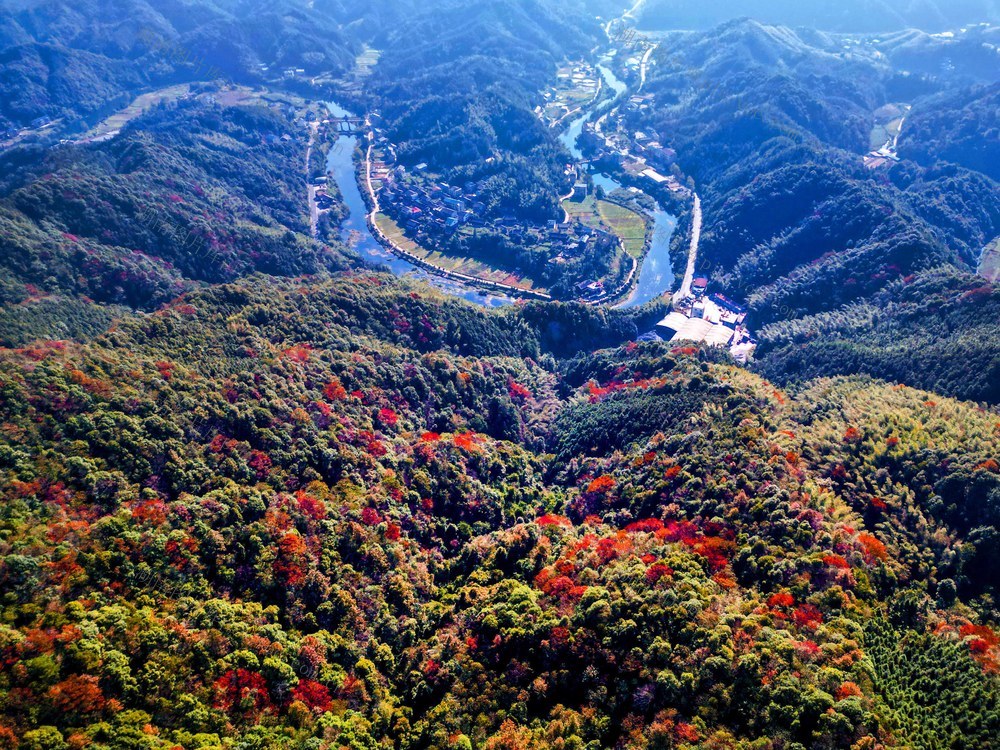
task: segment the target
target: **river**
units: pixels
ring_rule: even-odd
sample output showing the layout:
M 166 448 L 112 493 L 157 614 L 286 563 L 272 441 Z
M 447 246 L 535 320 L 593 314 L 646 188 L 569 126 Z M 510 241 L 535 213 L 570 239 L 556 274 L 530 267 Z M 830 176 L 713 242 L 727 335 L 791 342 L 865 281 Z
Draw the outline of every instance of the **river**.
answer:
M 433 274 L 395 255 L 385 248 L 375 239 L 366 223 L 367 207 L 362 197 L 356 176 L 353 155 L 357 142 L 357 136 L 341 134 L 335 147 L 330 149 L 327 160 L 327 170 L 338 185 L 349 214 L 341 226 L 344 242 L 369 264 L 387 266 L 396 275 L 418 278 L 445 292 L 484 306 L 494 307 L 512 303 L 513 299 L 505 296 L 489 293 L 457 281 Z M 332 117 L 353 117 L 354 115 L 333 102 L 328 102 L 327 107 Z
M 636 306 L 651 301 L 672 288 L 675 279 L 669 255 L 670 241 L 678 219 L 657 205 L 652 217 L 654 222 L 651 245 L 640 267 L 638 280 L 629 298 L 617 306 L 624 308 Z M 583 155 L 577 144 L 584 125 L 592 113 L 588 112 L 572 122 L 559 140 L 577 160 L 583 160 Z M 627 86 L 605 64 L 599 64 L 598 69 L 616 97 L 626 90 Z M 595 185 L 603 188 L 606 194 L 625 186 L 605 174 L 591 171 L 591 176 Z M 608 105 L 601 104 L 596 111 Z
M 419 278 L 446 292 L 483 306 L 500 306 L 514 302 L 511 298 L 483 291 L 463 283 L 432 274 L 389 252 L 373 236 L 366 223 L 367 209 L 356 178 L 353 154 L 357 141 L 355 136 L 341 135 L 336 146 L 328 154 L 327 169 L 337 183 L 350 214 L 341 226 L 346 243 L 368 263 L 386 265 L 394 274 Z M 672 271 L 669 253 L 670 240 L 677 222 L 676 217 L 658 207 L 653 214 L 654 225 L 651 246 L 641 265 L 637 282 L 629 298 L 617 307 L 632 307 L 651 301 L 672 288 L 675 277 Z M 572 122 L 558 139 L 577 160 L 583 159 L 577 140 L 585 123 L 593 111 L 589 111 Z M 598 69 L 616 98 L 625 91 L 627 87 L 606 64 L 598 64 Z M 606 175 L 592 172 L 593 182 L 609 193 L 624 186 Z M 333 102 L 327 102 L 328 111 L 335 117 L 354 117 L 351 113 Z M 598 107 L 608 107 L 608 99 Z

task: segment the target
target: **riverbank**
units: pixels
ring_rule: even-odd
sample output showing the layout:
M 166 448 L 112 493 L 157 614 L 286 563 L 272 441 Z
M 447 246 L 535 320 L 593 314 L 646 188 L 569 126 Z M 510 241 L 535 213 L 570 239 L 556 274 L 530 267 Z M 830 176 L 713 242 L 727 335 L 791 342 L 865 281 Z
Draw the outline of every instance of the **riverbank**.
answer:
M 489 291 L 497 291 L 515 297 L 551 301 L 553 297 L 546 293 L 497 282 L 443 268 L 432 263 L 404 248 L 387 236 L 375 219 L 380 210 L 377 194 L 372 183 L 371 172 L 371 157 L 373 146 L 369 144 L 364 153 L 363 171 L 366 190 L 365 201 L 369 208 L 366 218 L 366 224 L 373 237 L 385 248 L 394 254 L 427 271 L 439 276 L 471 285 Z
M 336 229 L 344 237 L 348 247 L 369 264 L 384 268 L 398 276 L 410 276 L 424 281 L 442 292 L 481 306 L 494 307 L 514 303 L 515 297 L 500 292 L 486 290 L 458 280 L 441 276 L 394 253 L 380 242 L 368 226 L 367 217 L 371 207 L 364 185 L 364 163 L 356 135 L 342 134 L 324 156 L 329 190 L 335 186 L 342 200 L 345 210 L 337 222 Z M 327 109 L 335 117 L 354 116 L 333 102 L 326 102 Z
M 650 250 L 654 234 L 655 218 L 640 207 L 627 205 L 608 196 L 601 198 L 592 195 L 579 202 L 564 200 L 560 203 L 568 220 L 577 219 L 593 229 L 601 229 L 606 225 L 617 238 L 617 250 L 630 262 L 630 267 L 623 281 L 613 289 L 594 299 L 587 300 L 588 304 L 606 304 L 627 302 L 631 300 L 637 288 L 638 272 Z M 640 222 L 642 227 L 641 245 L 635 246 L 636 241 L 641 238 L 628 231 L 631 222 Z
M 399 264 L 463 286 L 469 289 L 524 299 L 553 300 L 550 292 L 529 288 L 519 286 L 520 278 L 501 278 L 501 272 L 473 258 L 463 259 L 442 258 L 414 244 L 400 234 L 381 209 L 377 181 L 373 177 L 374 163 L 380 156 L 371 142 L 363 145 L 354 161 L 355 185 L 364 204 L 364 225 L 365 241 L 395 259 L 390 265 L 397 274 L 407 272 L 394 267 Z M 627 241 L 620 232 L 615 232 L 616 250 L 624 258 L 615 261 L 614 272 L 605 283 L 615 283 L 614 287 L 589 300 L 580 300 L 589 304 L 625 307 L 641 305 L 669 295 L 675 278 L 670 264 L 670 240 L 677 222 L 652 195 L 636 186 L 636 190 L 656 201 L 655 209 L 641 212 L 645 227 L 641 252 L 637 252 L 635 236 Z M 587 106 L 578 109 L 578 115 L 558 138 L 579 163 L 584 161 L 576 142 L 586 122 L 601 112 L 613 112 L 624 100 L 630 89 L 607 66 L 597 63 L 598 87 Z M 625 187 L 621 184 L 590 169 L 590 173 L 595 185 L 600 185 L 606 194 Z M 560 199 L 565 224 L 570 217 Z M 371 124 L 365 121 L 365 130 L 371 135 Z
M 648 219 L 651 223 L 648 245 L 638 259 L 626 253 L 632 259 L 633 265 L 626 282 L 591 303 L 631 307 L 649 302 L 669 293 L 675 279 L 670 258 L 670 242 L 678 219 L 665 210 L 663 202 L 630 180 L 629 185 L 653 200 L 657 207 Z M 560 137 L 561 142 L 579 163 L 586 160 L 577 142 L 585 124 L 602 108 L 609 107 L 600 116 L 600 121 L 615 111 L 627 95 L 628 88 L 610 69 L 600 65 L 602 76 L 611 76 L 607 86 L 617 94 L 613 99 L 601 101 L 597 107 L 573 121 Z M 592 165 L 588 171 L 595 186 L 600 186 L 607 196 L 618 189 L 626 189 L 626 184 L 611 176 L 598 172 Z

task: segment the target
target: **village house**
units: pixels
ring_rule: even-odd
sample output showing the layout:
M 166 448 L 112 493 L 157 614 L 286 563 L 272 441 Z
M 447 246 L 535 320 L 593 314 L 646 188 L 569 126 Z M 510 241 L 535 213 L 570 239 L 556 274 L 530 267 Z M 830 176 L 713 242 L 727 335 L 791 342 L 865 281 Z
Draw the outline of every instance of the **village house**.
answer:
M 708 282 L 703 276 L 692 280 L 692 295 L 678 302 L 673 310 L 656 325 L 657 334 L 669 341 L 686 341 L 699 342 L 711 346 L 728 347 L 733 356 L 744 362 L 753 353 L 756 343 L 745 324 L 747 309 L 720 293 L 706 294 Z

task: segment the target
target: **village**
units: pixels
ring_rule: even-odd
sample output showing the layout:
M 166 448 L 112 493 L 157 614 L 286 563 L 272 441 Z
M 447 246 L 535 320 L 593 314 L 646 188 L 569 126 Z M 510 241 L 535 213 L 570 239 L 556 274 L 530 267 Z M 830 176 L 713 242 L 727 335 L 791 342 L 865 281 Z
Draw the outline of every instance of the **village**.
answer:
M 358 122 L 356 129 L 369 145 L 366 170 L 380 210 L 372 217 L 382 231 L 405 251 L 427 259 L 446 271 L 460 271 L 494 282 L 498 280 L 529 290 L 542 291 L 535 277 L 559 275 L 539 271 L 539 264 L 550 266 L 576 264 L 590 268 L 597 257 L 616 257 L 611 268 L 620 270 L 611 289 L 606 280 L 592 275 L 578 275 L 569 295 L 583 301 L 598 302 L 622 291 L 620 281 L 635 264 L 625 250 L 623 238 L 598 213 L 592 188 L 572 163 L 565 164 L 565 174 L 573 188 L 563 197 L 563 219 L 534 223 L 508 215 L 490 216 L 484 180 L 472 180 L 456 186 L 445 181 L 424 162 L 409 166 L 399 163 L 396 148 L 382 128 L 379 112 L 372 112 L 364 123 Z M 505 258 L 531 256 L 532 268 L 513 260 L 505 272 L 476 259 L 467 249 L 486 240 L 505 250 Z M 333 200 L 326 192 L 326 176 L 314 178 L 314 203 L 321 214 L 333 206 Z M 329 118 L 319 123 L 323 130 L 338 126 L 339 120 Z M 628 209 L 621 209 L 636 220 L 642 228 L 642 217 Z M 585 200 L 590 211 L 580 209 Z M 640 228 L 640 246 L 644 229 Z
M 376 230 L 392 247 L 442 271 L 548 297 L 538 263 L 592 268 L 593 257 L 616 257 L 604 276 L 581 274 L 560 292 L 592 304 L 617 299 L 633 282 L 648 245 L 649 219 L 624 196 L 607 201 L 603 181 L 591 182 L 588 166 L 629 177 L 634 186 L 646 182 L 685 201 L 697 197 L 677 162 L 677 154 L 653 133 L 630 129 L 629 122 L 653 105 L 652 95 L 636 93 L 615 100 L 615 105 L 596 117 L 586 114 L 600 99 L 604 83 L 618 92 L 615 76 L 606 79 L 596 67 L 580 61 L 565 63 L 535 113 L 549 128 L 560 129 L 573 119 L 568 132 L 587 134 L 588 159 L 570 147 L 576 160 L 564 166 L 573 189 L 562 197 L 563 220 L 536 224 L 508 215 L 490 216 L 489 189 L 482 179 L 452 185 L 426 163 L 403 165 L 375 110 L 366 119 L 328 118 L 318 124 L 325 131 L 358 133 L 366 143 L 363 182 L 367 182 L 376 208 L 371 218 Z M 684 340 L 728 347 L 736 359 L 748 359 L 756 344 L 745 324 L 746 309 L 718 293 L 708 294 L 706 279 L 699 278 L 683 286 L 673 299 L 673 311 L 657 325 L 657 334 L 670 340 Z M 326 176 L 314 179 L 313 203 L 321 214 L 336 204 L 325 188 Z M 484 242 L 500 249 L 512 268 L 501 269 L 477 255 Z M 627 215 L 630 231 L 623 231 L 623 221 L 613 221 L 609 208 Z M 637 186 L 617 192 L 640 192 Z
M 48 116 L 39 116 L 31 121 L 28 127 L 20 127 L 13 125 L 0 129 L 0 148 L 7 148 L 24 139 L 32 136 L 36 136 L 46 131 L 51 129 L 61 121 L 55 120 Z
M 482 182 L 473 181 L 457 186 L 433 179 L 427 174 L 427 164 L 416 164 L 411 171 L 395 163 L 392 147 L 383 138 L 376 141 L 378 159 L 372 162 L 372 180 L 379 193 L 380 203 L 401 229 L 419 245 L 430 248 L 444 246 L 451 239 L 471 238 L 487 231 L 494 238 L 501 238 L 513 246 L 543 250 L 551 264 L 560 265 L 596 252 L 614 252 L 620 241 L 614 233 L 599 227 L 589 226 L 579 219 L 559 222 L 552 219 L 543 225 L 528 224 L 509 215 L 491 219 L 484 218 L 486 206 L 481 197 Z M 606 290 L 603 281 L 589 279 L 577 284 L 576 291 L 581 299 L 590 300 L 601 297 Z M 582 201 L 590 194 L 586 183 L 577 182 L 567 200 Z M 515 267 L 515 275 L 523 270 Z
M 589 63 L 579 61 L 564 65 L 557 70 L 556 84 L 543 93 L 544 105 L 538 105 L 535 109 L 536 114 L 548 127 L 558 127 L 596 101 L 600 95 L 603 83 L 599 72 Z
M 614 110 L 584 125 L 584 132 L 590 136 L 590 142 L 596 144 L 590 159 L 596 165 L 620 169 L 629 176 L 636 179 L 645 179 L 657 186 L 662 186 L 682 199 L 689 198 L 692 194 L 690 188 L 682 182 L 683 174 L 677 163 L 677 153 L 673 148 L 665 147 L 654 134 L 639 131 L 629 132 L 624 121 L 630 113 L 646 111 L 652 102 L 652 95 L 632 95 L 620 109 Z

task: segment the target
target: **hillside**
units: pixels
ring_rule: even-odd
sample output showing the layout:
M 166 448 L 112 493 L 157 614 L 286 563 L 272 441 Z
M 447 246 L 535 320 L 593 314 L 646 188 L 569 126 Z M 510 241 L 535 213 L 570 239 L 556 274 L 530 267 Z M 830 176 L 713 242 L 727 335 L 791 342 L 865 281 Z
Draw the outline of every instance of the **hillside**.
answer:
M 623 10 L 607 0 L 80 0 L 0 0 L 0 134 L 43 113 L 60 122 L 0 149 L 0 750 L 994 750 L 1000 728 L 1000 289 L 975 272 L 982 250 L 1000 237 L 1000 176 L 996 172 L 997 28 L 930 33 L 969 15 L 996 17 L 994 3 L 858 0 L 839 5 L 648 0 L 632 7 L 631 23 L 685 25 L 689 30 L 628 39 L 606 21 Z M 729 350 L 651 335 L 672 308 L 710 319 L 668 285 L 692 287 L 691 271 L 748 309 L 750 357 L 738 364 Z M 653 293 L 618 308 L 610 284 L 653 269 Z M 449 252 L 390 256 L 387 247 L 411 235 Z M 476 262 L 498 274 L 489 295 L 461 274 Z M 564 133 L 582 132 L 575 165 Z
M 64 118 L 69 122 L 86 121 L 127 104 L 138 90 L 186 81 L 223 80 L 260 83 L 262 66 L 301 67 L 311 73 L 347 70 L 360 46 L 342 33 L 338 21 L 295 2 L 148 2 L 144 0 L 117 0 L 110 2 L 47 0 L 18 7 L 3 2 L 0 11 L 4 36 L 0 40 L 0 132 L 11 126 L 24 127 L 37 117 Z
M 1000 403 L 1000 365 L 994 333 L 995 322 L 1000 311 L 1000 289 L 979 277 L 944 267 L 890 285 L 865 302 L 851 304 L 839 310 L 773 323 L 763 328 L 758 367 L 763 374 L 776 379 L 807 380 L 818 375 L 847 374 L 863 371 L 889 381 L 905 383 L 942 393 L 950 393 L 972 401 Z
M 950 89 L 954 79 L 947 73 L 913 82 L 881 54 L 865 45 L 845 50 L 833 37 L 738 20 L 707 34 L 671 34 L 659 45 L 647 90 L 654 96 L 651 108 L 629 114 L 629 128 L 650 130 L 676 151 L 678 164 L 696 180 L 706 216 L 699 253 L 699 270 L 734 298 L 747 300 L 755 322 L 774 330 L 812 331 L 823 340 L 810 343 L 810 350 L 828 352 L 783 371 L 792 350 L 777 341 L 764 342 L 762 357 L 782 349 L 782 362 L 761 363 L 767 373 L 779 380 L 807 370 L 813 375 L 863 371 L 913 384 L 947 383 L 945 393 L 995 401 L 991 386 L 961 384 L 966 357 L 973 357 L 992 373 L 1000 362 L 996 338 L 988 335 L 981 349 L 977 338 L 951 335 L 950 309 L 923 305 L 919 321 L 908 315 L 890 323 L 885 317 L 906 307 L 886 304 L 899 288 L 943 265 L 953 269 L 956 286 L 943 295 L 956 299 L 980 284 L 961 278 L 975 267 L 981 249 L 1000 233 L 1000 190 L 990 175 L 987 140 L 974 141 L 972 133 L 989 133 L 986 97 L 978 110 Z M 907 116 L 902 128 L 909 145 L 900 148 L 901 162 L 870 170 L 862 163 L 876 122 L 875 112 L 904 96 L 912 98 L 913 128 Z M 926 358 L 888 367 L 879 364 L 887 354 L 866 356 L 871 328 L 847 323 L 857 309 L 879 309 L 879 330 L 896 337 L 892 344 L 941 336 Z M 675 264 L 687 251 L 687 238 L 683 231 L 674 235 Z M 970 134 L 949 141 L 944 123 Z M 928 372 L 952 372 L 939 380 L 928 380 Z M 849 353 L 838 368 L 834 352 Z M 991 327 L 989 314 L 974 318 Z M 844 329 L 832 330 L 837 319 L 845 322 Z
M 341 244 L 323 245 L 310 239 L 306 203 L 305 134 L 279 107 L 256 103 L 227 108 L 194 97 L 171 109 L 157 109 L 133 122 L 121 136 L 105 143 L 68 146 L 42 154 L 19 149 L 4 155 L 4 184 L 0 190 L 0 279 L 3 305 L 20 305 L 20 311 L 64 297 L 152 310 L 198 283 L 218 283 L 258 272 L 290 277 L 347 267 L 351 256 Z M 277 137 L 291 133 L 296 136 L 284 142 Z M 7 330 L 3 332 L 4 343 L 12 343 Z M 33 335 L 46 337 L 44 327 Z M 17 313 L 4 313 L 9 322 Z
M 423 162 L 453 185 L 475 180 L 483 183 L 482 198 L 490 215 L 511 214 L 538 222 L 559 217 L 558 197 L 566 192 L 569 178 L 564 174 L 568 155 L 532 110 L 541 100 L 541 91 L 554 76 L 558 60 L 582 56 L 597 43 L 602 33 L 594 21 L 539 0 L 508 0 L 500 4 L 454 3 L 418 14 L 388 40 L 373 80 L 374 102 L 402 162 L 410 167 Z
M 923 101 L 919 107 L 915 108 L 907 125 L 905 138 L 901 137 L 901 155 L 923 164 L 938 161 L 948 161 L 983 173 L 995 180 L 1000 179 L 1000 82 L 991 85 L 951 91 Z
M 195 293 L 150 317 L 126 318 L 88 346 L 46 341 L 0 354 L 2 505 L 0 738 L 25 747 L 212 747 L 240 743 L 422 748 L 696 747 L 701 741 L 727 747 L 935 746 L 961 736 L 962 747 L 986 748 L 1000 726 L 996 678 L 999 637 L 981 622 L 994 619 L 997 496 L 997 417 L 937 396 L 860 379 L 822 380 L 791 394 L 731 366 L 710 364 L 662 345 L 629 346 L 559 363 L 544 351 L 531 312 L 488 313 L 378 274 L 307 285 L 246 283 Z M 934 666 L 912 682 L 912 661 Z M 942 716 L 965 716 L 961 731 Z

